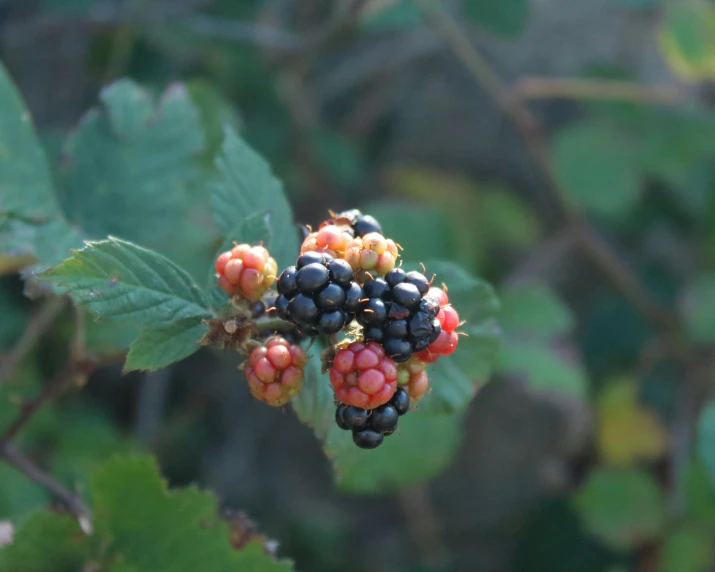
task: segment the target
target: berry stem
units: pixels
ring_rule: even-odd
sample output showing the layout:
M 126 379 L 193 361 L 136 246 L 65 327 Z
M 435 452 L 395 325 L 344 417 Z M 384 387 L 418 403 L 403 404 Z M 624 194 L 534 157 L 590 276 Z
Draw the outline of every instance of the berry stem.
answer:
M 255 323 L 259 336 L 275 332 L 292 332 L 297 330 L 296 325 L 276 317 L 259 318 Z

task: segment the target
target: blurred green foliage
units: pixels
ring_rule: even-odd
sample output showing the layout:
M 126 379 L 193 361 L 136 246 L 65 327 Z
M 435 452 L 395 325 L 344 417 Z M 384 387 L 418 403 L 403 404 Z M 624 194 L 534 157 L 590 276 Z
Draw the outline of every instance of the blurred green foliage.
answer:
M 0 30 L 0 91 L 0 372 L 43 302 L 24 297 L 48 294 L 32 274 L 65 259 L 69 249 L 113 235 L 157 252 L 149 254 L 123 242 L 90 247 L 54 272 L 57 279 L 105 317 L 61 315 L 22 356 L 9 380 L 0 379 L 0 427 L 3 431 L 78 347 L 93 357 L 130 353 L 126 369 L 155 369 L 195 353 L 205 317 L 226 304 L 209 268 L 214 254 L 234 240 L 263 240 L 286 266 L 298 248 L 294 221 L 317 224 L 328 211 L 357 206 L 375 216 L 404 250 L 404 265 L 437 274 L 466 323 L 458 352 L 431 369 L 432 391 L 389 442 L 376 451 L 358 451 L 334 425 L 330 387 L 320 369 L 320 345 L 314 345 L 303 392 L 292 409 L 314 431 L 302 431 L 291 412 L 267 413 L 238 392 L 234 361 L 202 352 L 166 370 L 171 388 L 151 402 L 150 377 L 134 374 L 118 380 L 110 367 L 97 373 L 87 387 L 47 404 L 13 442 L 63 484 L 79 493 L 95 512 L 95 535 L 87 537 L 73 518 L 59 512 L 52 494 L 9 465 L 0 463 L 0 521 L 12 521 L 16 540 L 0 551 L 0 571 L 78 570 L 89 561 L 110 570 L 216 570 L 290 569 L 266 554 L 264 539 L 249 535 L 249 549 L 230 550 L 235 523 L 218 519 L 217 499 L 192 487 L 168 492 L 151 459 L 131 454 L 153 451 L 173 485 L 199 481 L 216 489 L 222 506 L 245 506 L 281 540 L 281 555 L 296 558 L 298 569 L 549 572 L 709 572 L 715 564 L 715 423 L 712 358 L 715 341 L 715 119 L 710 92 L 715 74 L 715 4 L 708 0 L 604 0 L 596 10 L 635 33 L 647 70 L 631 47 L 589 37 L 588 7 L 521 0 L 371 0 L 348 6 L 283 0 L 235 2 L 45 0 L 5 3 Z M 143 278 L 122 294 L 145 303 L 140 329 L 110 320 L 92 292 L 119 265 Z M 569 81 L 594 81 L 583 102 L 567 90 L 545 104 L 518 98 L 519 76 L 538 71 Z M 541 166 L 510 131 L 500 109 L 513 104 L 538 111 Z M 513 101 L 485 107 L 483 95 L 494 88 L 468 53 L 473 46 L 514 88 Z M 554 22 L 585 37 L 584 46 L 526 43 L 556 36 Z M 442 10 L 468 35 L 467 43 L 443 35 Z M 50 81 L 54 51 L 69 97 Z M 619 82 L 641 89 L 616 97 L 602 95 Z M 606 249 L 595 255 L 581 224 L 586 224 Z M 136 286 L 166 280 L 176 296 Z M 506 404 L 492 401 L 505 388 L 514 388 Z M 475 117 L 435 114 L 446 107 Z M 35 134 L 23 98 L 39 121 Z M 561 218 L 564 203 L 580 223 Z M 157 405 L 147 422 L 142 403 Z M 658 81 L 667 85 L 668 97 L 658 97 Z M 530 497 L 532 480 L 545 487 Z M 13 26 L 31 41 L 25 48 Z

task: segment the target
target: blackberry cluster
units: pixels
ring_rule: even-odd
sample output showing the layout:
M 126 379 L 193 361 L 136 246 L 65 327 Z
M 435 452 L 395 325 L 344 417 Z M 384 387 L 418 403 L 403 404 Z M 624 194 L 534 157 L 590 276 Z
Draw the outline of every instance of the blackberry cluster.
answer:
M 437 316 L 440 310 L 439 302 L 434 298 L 426 296 L 430 288 L 427 278 L 419 272 L 411 272 L 405 273 L 402 269 L 396 268 L 387 273 L 384 279 L 379 277 L 367 281 L 363 286 L 364 298 L 360 301 L 356 316 L 357 322 L 364 327 L 364 340 L 380 343 L 388 356 L 398 363 L 405 362 L 411 358 L 414 353 L 424 350 L 439 337 L 442 329 Z
M 336 423 L 341 429 L 352 431 L 353 441 L 359 447 L 365 449 L 373 449 L 379 446 L 385 437 L 390 435 L 396 431 L 399 417 L 405 414 L 409 410 L 410 400 L 406 389 L 398 387 L 389 402 L 371 410 L 365 409 L 342 403 L 338 404 L 336 411 Z
M 346 261 L 334 258 L 326 253 L 306 252 L 299 257 L 295 266 L 288 267 L 280 275 L 277 284 L 279 294 L 275 302 L 275 309 L 278 316 L 295 324 L 301 332 L 307 335 L 328 334 L 337 334 L 353 319 L 360 300 L 364 297 L 363 290 L 354 280 L 353 270 Z

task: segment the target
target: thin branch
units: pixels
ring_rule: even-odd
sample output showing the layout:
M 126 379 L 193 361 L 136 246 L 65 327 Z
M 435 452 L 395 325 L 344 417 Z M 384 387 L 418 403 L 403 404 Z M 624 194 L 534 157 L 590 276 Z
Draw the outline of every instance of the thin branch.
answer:
M 39 467 L 29 458 L 8 443 L 4 443 L 0 442 L 0 458 L 20 471 L 33 481 L 42 485 L 67 507 L 75 516 L 81 519 L 89 519 L 90 512 L 88 508 L 77 494 L 68 489 Z
M 97 365 L 91 361 L 83 361 L 70 363 L 42 388 L 40 394 L 33 399 L 22 404 L 20 412 L 17 417 L 5 430 L 0 439 L 0 444 L 9 442 L 21 431 L 39 409 L 47 402 L 56 397 L 64 391 L 71 382 L 75 380 L 77 376 L 83 376 L 87 375 L 96 369 Z
M 441 3 L 433 0 L 414 0 L 427 11 L 432 27 L 477 82 L 490 95 L 494 102 L 511 121 L 522 137 L 532 158 L 541 169 L 552 192 L 562 209 L 567 222 L 579 235 L 578 243 L 586 254 L 643 315 L 659 328 L 665 331 L 672 331 L 677 321 L 674 313 L 661 307 L 652 297 L 634 273 L 602 239 L 578 210 L 560 184 L 553 170 L 550 151 L 540 132 L 540 124 L 534 116 L 510 90 L 475 47 L 466 34 Z
M 0 385 L 11 377 L 16 367 L 29 352 L 34 348 L 36 344 L 43 335 L 50 327 L 65 305 L 66 299 L 61 297 L 50 297 L 43 305 L 30 321 L 21 337 L 8 355 L 0 365 Z
M 686 93 L 682 86 L 675 84 L 644 85 L 630 82 L 594 79 L 548 78 L 529 77 L 518 80 L 512 89 L 520 100 L 551 98 L 555 99 L 596 100 L 615 100 L 642 103 L 675 103 L 680 102 L 685 98 Z

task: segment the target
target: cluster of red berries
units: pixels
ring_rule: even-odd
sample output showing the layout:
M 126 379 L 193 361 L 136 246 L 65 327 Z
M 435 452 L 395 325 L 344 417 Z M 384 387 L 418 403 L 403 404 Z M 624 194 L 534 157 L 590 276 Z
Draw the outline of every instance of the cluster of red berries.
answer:
M 400 249 L 394 241 L 383 236 L 380 224 L 371 216 L 352 210 L 333 216 L 304 238 L 296 264 L 287 268 L 276 278 L 277 265 L 263 246 L 239 245 L 219 256 L 216 265 L 219 286 L 231 296 L 254 301 L 250 308 L 252 319 L 257 320 L 267 311 L 291 326 L 282 337 L 272 337 L 263 345 L 252 350 L 244 370 L 253 396 L 273 406 L 282 406 L 300 391 L 306 355 L 294 342 L 319 335 L 327 335 L 334 346 L 329 361 L 329 374 L 336 400 L 336 423 L 342 429 L 352 431 L 354 443 L 362 448 L 373 449 L 397 429 L 398 419 L 429 390 L 427 365 L 454 351 L 458 343 L 457 327 L 460 323 L 457 311 L 450 305 L 446 289 L 435 288 L 424 274 L 404 271 L 396 265 Z M 276 279 L 278 296 L 261 300 Z M 347 338 L 339 343 L 334 335 L 344 331 Z

